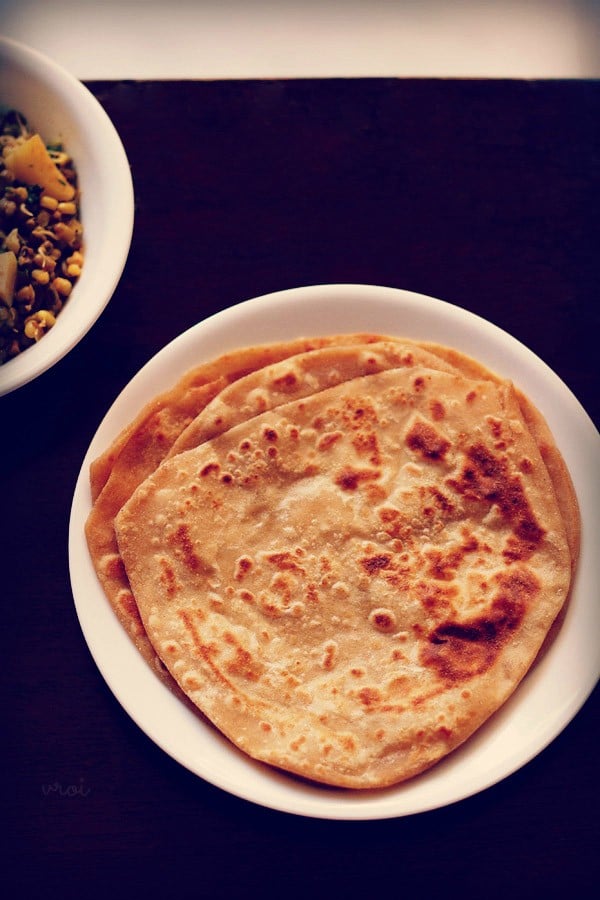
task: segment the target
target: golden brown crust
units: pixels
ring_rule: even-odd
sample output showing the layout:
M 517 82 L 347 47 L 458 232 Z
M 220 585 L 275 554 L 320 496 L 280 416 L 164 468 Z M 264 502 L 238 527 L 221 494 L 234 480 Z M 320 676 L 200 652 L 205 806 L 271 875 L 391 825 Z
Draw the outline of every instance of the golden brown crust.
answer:
M 86 524 L 86 538 L 99 580 L 117 616 L 136 644 L 137 648 L 171 687 L 173 683 L 158 659 L 141 623 L 120 558 L 114 530 L 114 518 L 138 485 L 159 466 L 164 458 L 218 434 L 250 415 L 288 400 L 291 395 L 307 395 L 337 381 L 391 366 L 412 366 L 418 362 L 435 364 L 435 357 L 411 344 L 407 352 L 399 342 L 383 342 L 374 334 L 353 334 L 300 340 L 234 351 L 186 373 L 175 386 L 149 402 L 131 424 L 117 437 L 108 450 L 92 463 L 90 475 L 93 505 Z
M 119 547 L 147 634 L 182 691 L 240 748 L 258 759 L 318 781 L 355 788 L 386 786 L 421 772 L 461 743 L 507 699 L 532 663 L 568 592 L 571 563 L 564 526 L 541 455 L 525 423 L 512 387 L 428 369 L 400 368 L 358 377 L 251 418 L 199 446 L 166 460 L 137 490 L 116 518 Z
M 165 412 L 170 421 L 175 437 L 185 428 L 205 405 L 202 390 L 210 383 L 220 383 L 222 387 L 258 369 L 298 353 L 340 343 L 371 343 L 381 339 L 377 335 L 365 333 L 330 337 L 300 338 L 292 341 L 242 348 L 224 354 L 215 359 L 199 365 L 188 372 L 172 387 L 151 400 L 98 458 L 90 465 L 90 479 L 92 502 L 96 500 L 111 474 L 121 454 L 131 441 L 137 442 L 136 453 L 143 456 L 147 453 L 145 441 L 153 441 L 153 420 Z
M 184 375 L 175 385 L 150 401 L 102 454 L 90 465 L 90 484 L 93 507 L 86 523 L 86 540 L 99 580 L 119 620 L 133 639 L 138 649 L 170 687 L 174 685 L 158 659 L 141 623 L 119 555 L 114 529 L 114 518 L 124 503 L 142 481 L 158 467 L 182 433 L 221 391 L 251 373 L 295 355 L 342 343 L 368 345 L 379 341 L 378 335 L 360 333 L 350 335 L 296 339 L 292 341 L 239 349 L 200 365 Z
M 580 550 L 581 524 L 578 500 L 570 474 L 546 421 L 539 410 L 521 390 L 515 389 L 523 417 L 537 444 L 550 476 L 566 527 L 571 555 L 571 565 L 574 572 Z M 503 379 L 478 361 L 459 351 L 431 342 L 420 342 L 421 346 L 455 368 L 455 370 L 475 379 L 489 379 L 501 384 Z

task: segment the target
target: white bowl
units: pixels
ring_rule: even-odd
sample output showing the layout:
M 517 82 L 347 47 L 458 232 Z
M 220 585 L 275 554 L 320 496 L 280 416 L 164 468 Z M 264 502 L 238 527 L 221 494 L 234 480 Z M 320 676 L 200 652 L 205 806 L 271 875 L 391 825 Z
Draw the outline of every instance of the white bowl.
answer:
M 83 240 L 84 264 L 82 273 L 53 327 L 40 341 L 0 367 L 0 396 L 29 382 L 47 370 L 69 352 L 89 330 L 107 305 L 123 272 L 132 237 L 134 213 L 134 195 L 130 168 L 122 143 L 110 119 L 101 105 L 79 80 L 44 55 L 12 40 L 0 37 L 0 107 L 16 109 L 24 115 L 31 129 L 38 131 L 46 142 L 61 142 L 74 161 L 81 191 L 81 219 L 84 229 Z

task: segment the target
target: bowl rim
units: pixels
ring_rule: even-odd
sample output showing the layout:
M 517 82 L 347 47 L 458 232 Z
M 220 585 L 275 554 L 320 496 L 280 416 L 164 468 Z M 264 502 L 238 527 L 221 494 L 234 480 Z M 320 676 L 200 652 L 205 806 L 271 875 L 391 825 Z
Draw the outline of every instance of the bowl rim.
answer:
M 86 266 L 75 289 L 81 284 L 91 286 L 92 294 L 80 308 L 76 316 L 72 315 L 68 328 L 60 328 L 61 321 L 37 344 L 0 366 L 0 396 L 16 390 L 44 373 L 63 358 L 88 332 L 99 317 L 112 297 L 123 272 L 129 252 L 133 235 L 134 217 L 134 188 L 130 164 L 122 141 L 111 119 L 99 101 L 78 78 L 53 59 L 41 52 L 12 38 L 0 35 L 0 67 L 13 65 L 39 79 L 43 77 L 59 94 L 69 98 L 68 105 L 76 122 L 85 117 L 85 131 L 94 135 L 94 141 L 107 148 L 103 154 L 110 162 L 110 179 L 106 178 L 109 194 L 106 200 L 108 206 L 118 203 L 119 214 L 111 220 L 110 234 L 104 241 L 110 241 L 109 266 L 104 258 L 102 267 L 89 266 L 92 271 L 86 281 Z M 83 210 L 84 242 L 86 222 Z

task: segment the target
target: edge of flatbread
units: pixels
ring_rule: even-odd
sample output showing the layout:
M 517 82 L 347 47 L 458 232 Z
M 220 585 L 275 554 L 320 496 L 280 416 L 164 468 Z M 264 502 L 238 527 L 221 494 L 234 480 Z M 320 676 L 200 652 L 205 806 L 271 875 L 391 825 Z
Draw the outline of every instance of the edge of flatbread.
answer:
M 465 741 L 512 693 L 531 665 L 567 596 L 572 571 L 565 525 L 539 448 L 523 421 L 521 407 L 511 385 L 432 370 L 403 370 L 364 376 L 256 416 L 213 439 L 165 461 L 135 492 L 115 519 L 118 543 L 146 631 L 182 690 L 217 727 L 250 756 L 319 782 L 356 788 L 395 784 L 425 770 Z M 329 567 L 327 580 L 319 568 L 325 558 Z

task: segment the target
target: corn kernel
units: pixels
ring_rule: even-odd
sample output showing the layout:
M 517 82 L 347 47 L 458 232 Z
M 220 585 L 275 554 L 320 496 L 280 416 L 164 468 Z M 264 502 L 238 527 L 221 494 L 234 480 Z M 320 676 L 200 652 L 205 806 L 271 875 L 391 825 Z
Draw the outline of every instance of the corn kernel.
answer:
M 57 277 L 52 280 L 52 286 L 57 292 L 59 294 L 64 297 L 69 296 L 72 289 L 72 283 L 65 278 Z
M 53 197 L 46 195 L 42 195 L 40 199 L 40 205 L 44 208 L 51 211 L 55 211 L 58 205 L 58 201 Z
M 48 271 L 37 268 L 32 270 L 31 275 L 32 279 L 36 281 L 40 285 L 48 284 L 50 277 Z
M 54 325 L 56 320 L 53 314 L 47 310 L 41 310 L 28 317 L 25 321 L 24 328 L 24 332 L 27 338 L 39 341 L 46 331 Z
M 38 327 L 35 322 L 29 320 L 25 322 L 24 329 L 25 336 L 30 339 L 34 339 L 38 333 Z
M 75 230 L 71 227 L 59 221 L 54 227 L 54 232 L 59 241 L 69 244 L 75 241 L 76 234 Z
M 74 278 L 78 278 L 81 273 L 81 268 L 77 263 L 72 263 L 67 266 L 66 273 L 69 277 Z
M 74 215 L 76 212 L 76 207 L 75 203 L 68 201 L 59 202 L 57 208 L 60 213 L 68 215 Z

